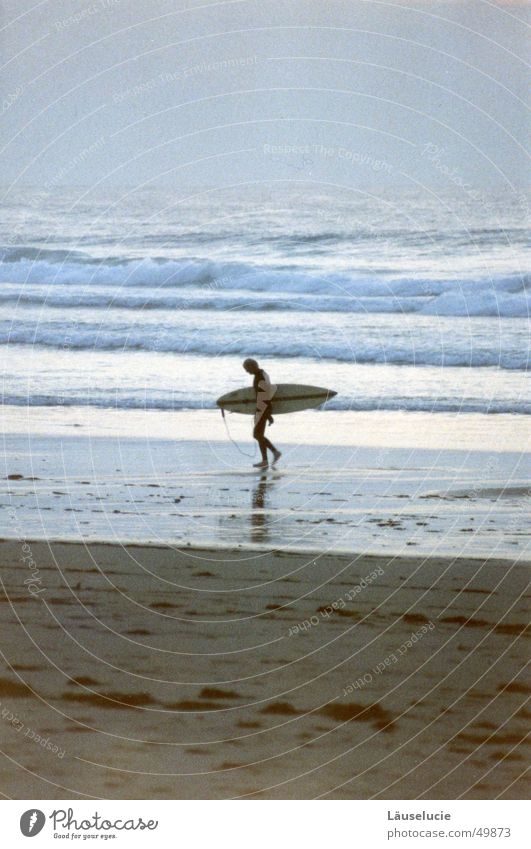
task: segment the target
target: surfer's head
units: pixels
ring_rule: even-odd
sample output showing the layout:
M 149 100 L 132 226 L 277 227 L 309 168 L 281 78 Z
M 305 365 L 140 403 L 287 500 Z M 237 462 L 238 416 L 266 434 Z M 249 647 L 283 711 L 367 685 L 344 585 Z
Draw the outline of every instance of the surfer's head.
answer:
M 259 369 L 259 365 L 257 361 L 251 358 L 247 358 L 243 363 L 243 367 L 247 372 L 251 374 L 255 374 Z

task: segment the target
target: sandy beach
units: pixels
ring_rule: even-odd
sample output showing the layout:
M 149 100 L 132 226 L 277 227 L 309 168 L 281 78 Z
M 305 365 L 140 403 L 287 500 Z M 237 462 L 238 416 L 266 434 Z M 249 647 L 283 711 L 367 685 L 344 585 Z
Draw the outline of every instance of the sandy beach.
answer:
M 526 677 L 529 563 L 526 472 L 529 455 L 508 450 L 525 432 L 515 417 L 495 417 L 488 433 L 477 433 L 485 417 L 452 419 L 407 416 L 375 417 L 316 414 L 306 419 L 316 445 L 284 444 L 283 465 L 264 474 L 249 470 L 250 460 L 219 439 L 219 425 L 210 412 L 195 418 L 195 441 L 190 416 L 173 417 L 182 440 L 162 438 L 170 423 L 158 422 L 161 433 L 153 436 L 152 419 L 104 415 L 70 410 L 60 421 L 33 417 L 27 433 L 16 433 L 4 416 L 4 537 L 0 549 L 3 591 L 1 700 L 4 792 L 13 798 L 472 798 L 525 798 Z
M 528 619 L 529 538 L 526 527 L 528 455 L 510 450 L 526 432 L 518 417 L 478 417 L 453 417 L 308 414 L 303 440 L 292 442 L 286 425 L 283 463 L 265 475 L 249 470 L 250 460 L 220 438 L 219 421 L 212 413 L 157 419 L 158 433 L 147 414 L 119 416 L 84 410 L 28 413 L 27 432 L 13 428 L 4 409 L 4 540 L 0 543 L 3 669 L 0 683 L 3 793 L 13 798 L 390 798 L 525 798 L 525 733 L 528 725 L 525 632 Z
M 181 553 L 169 547 L 4 542 L 0 545 L 3 591 L 2 639 L 4 666 L 1 683 L 3 758 L 1 782 L 4 794 L 17 798 L 469 798 L 524 798 L 525 739 L 529 716 L 525 706 L 529 690 L 523 676 L 528 564 L 492 559 L 396 558 L 194 549 Z

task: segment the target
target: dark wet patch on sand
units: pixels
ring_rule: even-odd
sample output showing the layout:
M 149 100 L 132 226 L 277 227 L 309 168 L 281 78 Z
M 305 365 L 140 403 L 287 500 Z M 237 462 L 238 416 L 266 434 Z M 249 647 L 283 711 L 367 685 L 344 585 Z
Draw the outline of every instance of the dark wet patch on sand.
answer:
M 527 635 L 528 631 L 528 624 L 520 623 L 508 624 L 501 623 L 495 626 L 495 632 L 500 633 L 511 635 Z
M 262 709 L 259 713 L 273 715 L 300 715 L 305 712 L 297 710 L 294 706 L 287 702 L 275 702 Z
M 20 682 L 2 678 L 0 680 L 0 696 L 14 698 L 24 698 L 31 697 L 33 694 L 30 688 L 26 685 Z
M 490 754 L 490 759 L 501 761 L 502 760 L 519 761 L 523 761 L 523 756 L 517 753 L 513 752 L 507 753 L 503 751 L 498 751 Z
M 27 595 L 20 597 L 13 596 L 7 597 L 9 596 L 4 596 L 0 597 L 0 601 L 6 603 L 13 603 L 11 604 L 20 603 L 24 603 L 32 599 L 33 596 L 29 593 Z
M 417 613 L 407 613 L 402 616 L 403 621 L 412 624 L 424 624 L 430 621 L 425 615 Z
M 155 609 L 163 609 L 176 608 L 179 606 L 175 604 L 170 602 L 154 602 L 150 604 L 150 608 Z
M 356 703 L 349 703 L 345 704 L 337 703 L 333 703 L 318 711 L 319 715 L 341 722 L 351 721 L 351 720 L 371 722 L 380 730 L 390 731 L 393 727 L 393 716 L 377 703 L 369 706 Z
M 488 595 L 495 594 L 494 591 L 480 589 L 466 588 L 462 589 L 458 588 L 453 588 L 454 592 L 470 593 L 483 594 Z
M 483 619 L 467 618 L 466 616 L 458 615 L 459 616 L 443 617 L 440 621 L 447 624 L 457 624 L 473 628 L 488 628 L 497 633 L 511 635 L 517 635 L 526 633 L 528 626 L 524 623 L 502 623 L 496 624 Z
M 464 732 L 458 735 L 456 739 L 475 744 L 480 745 L 486 744 L 491 745 L 517 745 L 523 743 L 530 743 L 523 731 L 521 735 L 508 733 L 501 731 L 490 735 L 475 735 Z
M 482 619 L 478 619 L 468 618 L 466 616 L 456 615 L 458 616 L 443 617 L 440 621 L 444 623 L 451 624 L 456 624 L 463 625 L 469 627 L 480 627 L 484 628 L 486 627 L 493 626 L 493 623 L 490 623 L 486 620 Z
M 61 701 L 77 702 L 92 705 L 98 707 L 110 709 L 134 708 L 157 703 L 148 693 L 118 693 L 109 693 L 104 695 L 84 693 L 64 693 L 61 697 Z
M 208 699 L 236 699 L 241 698 L 241 695 L 235 691 L 227 690 L 220 689 L 211 687 L 207 687 L 202 689 L 199 694 L 199 698 Z
M 517 712 L 516 716 L 518 716 L 526 720 L 530 720 L 531 718 L 531 712 L 529 711 L 524 707 L 523 707 Z
M 191 700 L 183 700 L 178 702 L 165 705 L 168 709 L 178 711 L 189 712 L 197 712 L 221 710 L 225 709 L 224 705 L 218 702 L 206 702 Z
M 501 684 L 498 688 L 499 691 L 512 692 L 512 693 L 527 694 L 531 693 L 531 688 L 525 684 L 516 681 L 512 681 L 505 685 Z
M 378 729 L 389 731 L 393 726 L 393 716 L 378 704 L 368 705 L 370 706 L 354 703 L 343 704 L 337 703 L 332 703 L 316 712 L 318 715 L 341 722 L 345 722 L 353 720 L 373 723 Z M 298 710 L 291 704 L 287 702 L 277 702 L 268 706 L 261 711 L 262 714 L 291 716 L 299 716 L 309 712 Z

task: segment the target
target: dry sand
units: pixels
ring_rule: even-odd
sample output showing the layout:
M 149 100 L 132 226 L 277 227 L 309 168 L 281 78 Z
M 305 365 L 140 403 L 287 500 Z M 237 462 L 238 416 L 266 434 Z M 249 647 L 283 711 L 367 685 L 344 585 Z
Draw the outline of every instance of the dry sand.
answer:
M 3 667 L 0 683 L 3 795 L 15 798 L 434 798 L 525 798 L 529 789 L 524 786 L 527 684 L 525 680 L 528 564 L 502 560 L 309 555 L 286 552 L 161 547 L 4 541 L 0 545 L 3 590 L 1 628 Z

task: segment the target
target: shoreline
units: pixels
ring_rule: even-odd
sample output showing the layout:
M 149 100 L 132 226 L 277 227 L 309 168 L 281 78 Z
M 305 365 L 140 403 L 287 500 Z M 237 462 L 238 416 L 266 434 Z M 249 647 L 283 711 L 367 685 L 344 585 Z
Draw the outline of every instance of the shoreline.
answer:
M 267 470 L 254 470 L 248 420 L 232 435 L 240 444 L 210 439 L 223 428 L 219 417 L 173 416 L 170 421 L 156 419 L 165 436 L 137 433 L 144 418 L 128 424 L 138 435 L 124 435 L 106 420 L 109 430 L 71 429 L 72 412 L 62 418 L 62 431 L 50 435 L 20 432 L 4 434 L 4 484 L 0 504 L 7 511 L 2 536 L 17 537 L 21 526 L 27 538 L 96 542 L 102 540 L 170 544 L 180 548 L 196 546 L 277 550 L 337 551 L 390 555 L 531 557 L 531 538 L 525 523 L 529 504 L 530 453 L 502 449 L 514 441 L 522 422 L 499 420 L 497 427 L 486 427 L 485 417 L 447 420 L 445 428 L 438 417 L 399 414 L 378 420 L 353 414 L 303 413 L 286 417 L 286 424 L 301 433 L 300 441 L 290 441 L 281 429 L 272 436 L 284 453 L 279 464 Z
M 331 445 L 346 447 L 383 447 L 475 451 L 480 443 L 484 451 L 515 453 L 515 446 L 521 446 L 521 451 L 530 450 L 529 431 L 529 416 L 521 413 L 433 412 L 398 410 L 349 411 L 320 409 L 277 416 L 273 430 L 279 442 L 290 445 Z M 29 438 L 63 436 L 94 439 L 111 438 L 175 443 L 180 441 L 226 443 L 228 438 L 219 409 L 176 410 L 96 408 L 69 406 L 51 407 L 2 405 L 0 409 L 0 431 L 4 437 L 24 436 Z M 252 446 L 250 416 L 229 413 L 226 418 L 232 437 L 245 447 Z
M 441 564 L 452 564 L 461 560 L 472 563 L 479 562 L 483 564 L 531 567 L 531 556 L 524 556 L 522 552 L 515 556 L 494 554 L 490 552 L 469 554 L 417 554 L 405 555 L 399 552 L 357 551 L 344 549 L 294 548 L 272 548 L 262 545 L 249 543 L 239 546 L 217 544 L 201 545 L 188 543 L 182 546 L 137 539 L 96 539 L 84 540 L 77 538 L 28 538 L 15 536 L 0 536 L 0 545 L 15 543 L 22 545 L 77 546 L 90 547 L 94 546 L 111 548 L 167 551 L 171 550 L 179 554 L 193 556 L 202 552 L 208 555 L 218 552 L 224 555 L 233 554 L 240 555 L 240 561 L 246 560 L 245 553 L 255 556 L 267 555 L 284 556 L 308 556 L 315 562 L 322 557 L 347 560 L 352 564 L 362 559 L 376 562 L 383 561 L 387 562 L 395 560 L 409 565 L 417 563 L 421 565 L 434 559 Z

